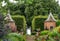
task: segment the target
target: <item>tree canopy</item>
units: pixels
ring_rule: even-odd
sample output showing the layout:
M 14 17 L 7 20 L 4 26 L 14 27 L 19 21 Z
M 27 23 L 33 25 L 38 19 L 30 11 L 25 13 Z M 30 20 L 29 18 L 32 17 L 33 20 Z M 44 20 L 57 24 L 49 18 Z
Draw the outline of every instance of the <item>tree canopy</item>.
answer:
M 3 7 L 2 7 L 0 2 L 0 8 L 1 9 L 0 12 L 4 13 L 5 14 L 6 14 L 8 9 L 10 9 L 12 15 L 22 15 L 26 17 L 27 21 L 29 21 L 30 25 L 31 23 L 32 18 L 33 20 L 33 16 L 41 15 L 45 15 L 49 14 L 50 9 L 52 13 L 55 14 L 59 14 L 60 12 L 60 6 L 57 4 L 59 3 L 54 0 L 15 0 L 19 2 L 15 3 L 12 3 L 8 1 L 10 0 L 5 0 L 5 1 L 7 4 Z M 0 1 L 1 3 L 2 1 L 3 0 Z

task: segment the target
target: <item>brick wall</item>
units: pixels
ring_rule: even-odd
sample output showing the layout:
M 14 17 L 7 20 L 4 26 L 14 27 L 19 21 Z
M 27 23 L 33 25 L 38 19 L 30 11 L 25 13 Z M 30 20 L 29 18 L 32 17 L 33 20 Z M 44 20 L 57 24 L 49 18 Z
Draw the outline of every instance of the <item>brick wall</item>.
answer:
M 46 29 L 46 28 L 50 30 L 50 28 L 52 25 L 54 29 L 56 26 L 56 22 L 52 21 L 53 22 L 44 22 L 44 29 Z
M 10 26 L 10 30 L 11 28 L 12 32 L 16 32 L 17 30 L 15 23 L 16 22 L 10 22 L 9 24 Z

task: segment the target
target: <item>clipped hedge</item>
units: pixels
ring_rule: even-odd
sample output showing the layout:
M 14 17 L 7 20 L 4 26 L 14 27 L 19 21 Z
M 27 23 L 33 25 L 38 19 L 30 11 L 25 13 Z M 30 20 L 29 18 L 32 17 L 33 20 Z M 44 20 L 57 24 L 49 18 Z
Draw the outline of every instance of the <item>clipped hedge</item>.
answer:
M 40 16 L 34 16 L 33 20 L 32 21 L 32 30 L 34 30 L 38 28 L 40 28 L 40 30 L 44 30 L 44 22 L 48 17 L 49 16 L 44 16 L 38 15 Z M 57 21 L 57 26 L 60 25 L 60 21 Z M 53 16 L 55 17 L 56 20 L 57 18 L 57 16 Z
M 25 30 L 26 28 L 26 24 L 25 17 L 24 16 L 16 15 L 11 17 L 14 19 L 12 20 L 14 20 L 17 27 L 17 30 L 20 31 L 21 29 Z
M 40 30 L 44 30 L 44 21 L 47 19 L 45 17 L 37 16 L 35 16 L 32 21 L 32 30 L 35 30 L 40 28 Z
M 56 22 L 57 26 L 60 26 L 60 20 L 59 20 Z

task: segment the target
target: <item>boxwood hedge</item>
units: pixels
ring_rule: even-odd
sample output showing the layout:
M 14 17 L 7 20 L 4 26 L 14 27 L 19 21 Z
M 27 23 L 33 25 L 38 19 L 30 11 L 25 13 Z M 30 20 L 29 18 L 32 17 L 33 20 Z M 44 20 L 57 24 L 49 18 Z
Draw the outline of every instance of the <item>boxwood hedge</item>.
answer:
M 42 16 L 38 15 L 40 16 L 34 16 L 34 17 L 32 21 L 32 30 L 35 30 L 40 28 L 40 30 L 44 30 L 44 21 L 49 17 L 47 16 Z M 57 27 L 58 26 L 60 22 L 60 21 L 57 21 L 56 25 L 57 23 Z M 58 18 L 54 16 L 56 20 Z
M 47 19 L 40 16 L 35 16 L 32 21 L 32 30 L 41 29 L 39 30 L 44 30 L 44 21 Z
M 14 20 L 17 27 L 17 30 L 20 31 L 21 29 L 25 30 L 26 28 L 26 24 L 25 17 L 24 16 L 16 15 L 11 17 L 14 19 L 12 20 Z

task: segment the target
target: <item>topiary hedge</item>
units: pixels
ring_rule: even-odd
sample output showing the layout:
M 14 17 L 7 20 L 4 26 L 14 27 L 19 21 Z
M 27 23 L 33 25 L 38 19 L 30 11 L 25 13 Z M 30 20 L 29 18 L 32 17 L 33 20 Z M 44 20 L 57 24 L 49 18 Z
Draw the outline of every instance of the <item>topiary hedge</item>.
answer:
M 60 20 L 59 20 L 56 22 L 57 26 L 60 26 Z
M 40 16 L 35 16 L 32 21 L 32 30 L 35 30 L 40 28 L 40 30 L 44 30 L 44 21 L 46 20 L 45 16 L 44 18 Z
M 18 15 L 14 15 L 13 17 L 12 15 L 13 20 L 14 20 L 17 27 L 17 30 L 20 31 L 21 29 L 25 30 L 26 28 L 26 24 L 25 17 L 23 16 Z
M 34 17 L 32 21 L 32 30 L 34 30 L 38 28 L 40 28 L 40 30 L 44 30 L 44 22 L 48 17 L 49 16 L 44 16 L 38 15 L 40 16 L 34 16 Z M 60 21 L 57 21 L 57 26 L 60 25 Z M 57 19 L 56 15 L 55 17 L 54 15 L 55 19 Z

